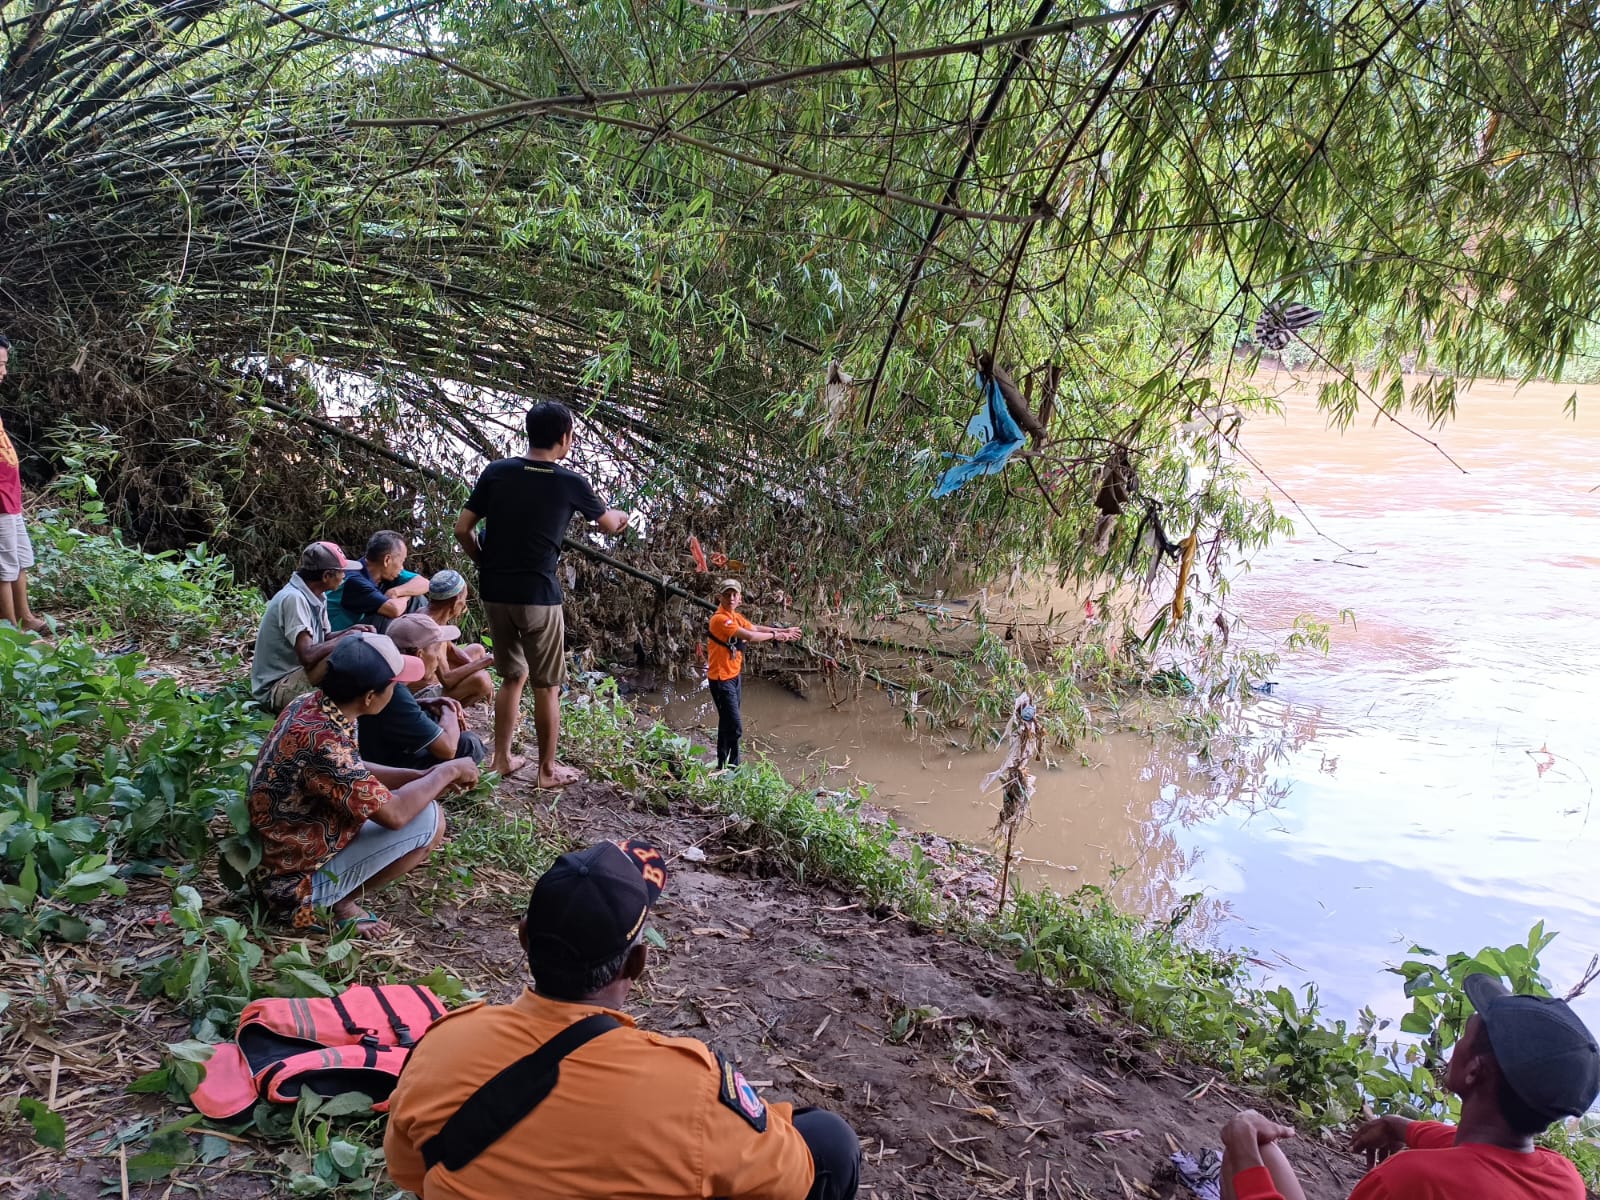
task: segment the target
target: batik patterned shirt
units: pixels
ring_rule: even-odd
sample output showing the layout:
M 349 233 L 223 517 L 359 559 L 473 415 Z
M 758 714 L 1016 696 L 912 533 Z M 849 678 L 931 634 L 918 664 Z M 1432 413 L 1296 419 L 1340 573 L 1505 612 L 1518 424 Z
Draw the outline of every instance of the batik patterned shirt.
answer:
M 296 928 L 312 924 L 311 890 L 314 873 L 355 837 L 367 819 L 391 798 L 388 789 L 374 777 L 360 758 L 355 726 L 321 690 L 315 690 L 295 699 L 285 708 L 261 750 L 250 779 L 248 805 L 251 824 L 263 844 L 263 858 L 250 880 L 256 895 L 280 917 L 289 917 Z

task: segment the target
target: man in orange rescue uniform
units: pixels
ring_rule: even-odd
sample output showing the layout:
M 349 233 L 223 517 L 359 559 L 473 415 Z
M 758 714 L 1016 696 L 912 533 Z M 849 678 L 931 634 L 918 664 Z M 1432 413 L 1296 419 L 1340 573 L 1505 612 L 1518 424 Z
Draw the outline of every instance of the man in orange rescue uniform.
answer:
M 742 587 L 736 579 L 724 579 L 719 586 L 719 606 L 709 620 L 707 651 L 708 687 L 719 716 L 717 747 L 717 769 L 736 768 L 740 765 L 740 740 L 742 735 L 741 692 L 742 649 L 745 642 L 795 641 L 802 635 L 799 627 L 779 627 L 753 624 L 737 610 L 742 600 Z
M 732 1062 L 695 1039 L 667 1037 L 639 1029 L 621 1009 L 646 966 L 645 921 L 666 882 L 663 856 L 647 842 L 604 843 L 564 855 L 536 882 L 519 933 L 535 984 L 510 1006 L 468 1006 L 434 1025 L 412 1053 L 393 1096 L 384 1146 L 393 1182 L 427 1200 L 700 1200 L 850 1200 L 858 1190 L 860 1142 L 846 1123 L 832 1112 L 764 1102 Z
M 1550 1150 L 1536 1147 L 1533 1139 L 1560 1118 L 1584 1115 L 1600 1093 L 1600 1051 L 1588 1029 L 1564 1000 L 1511 993 L 1498 981 L 1483 973 L 1466 976 L 1462 987 L 1475 1009 L 1450 1059 L 1445 1084 L 1462 1099 L 1458 1126 L 1386 1116 L 1365 1123 L 1354 1134 L 1350 1146 L 1380 1160 L 1351 1192 L 1350 1200 L 1586 1200 L 1587 1191 L 1572 1162 Z M 1248 1110 L 1231 1119 L 1223 1129 L 1222 1192 L 1225 1200 L 1305 1200 L 1303 1191 L 1277 1142 L 1295 1131 Z

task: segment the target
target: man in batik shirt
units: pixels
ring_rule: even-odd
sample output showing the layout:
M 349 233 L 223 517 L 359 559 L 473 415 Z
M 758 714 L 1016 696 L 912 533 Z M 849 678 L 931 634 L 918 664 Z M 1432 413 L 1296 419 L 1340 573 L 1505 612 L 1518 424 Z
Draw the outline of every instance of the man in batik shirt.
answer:
M 356 632 L 343 638 L 330 656 L 320 687 L 292 701 L 283 711 L 259 755 L 250 779 L 248 803 L 251 824 L 263 844 L 263 856 L 250 881 L 257 898 L 275 915 L 298 929 L 317 929 L 315 908 L 330 908 L 339 927 L 369 938 L 391 933 L 391 926 L 360 906 L 362 896 L 420 866 L 443 837 L 445 821 L 437 799 L 449 790 L 471 787 L 479 777 L 472 759 L 455 759 L 424 771 L 368 765 L 358 755 L 357 719 L 383 710 L 398 683 L 418 680 L 424 671 L 420 660 L 400 653 L 388 636 Z

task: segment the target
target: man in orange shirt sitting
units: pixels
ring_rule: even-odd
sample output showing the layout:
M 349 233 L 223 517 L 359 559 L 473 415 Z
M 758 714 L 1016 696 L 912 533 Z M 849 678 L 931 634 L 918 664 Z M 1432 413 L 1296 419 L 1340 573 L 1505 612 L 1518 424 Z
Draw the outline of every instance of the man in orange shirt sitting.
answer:
M 646 966 L 645 923 L 667 880 L 663 855 L 647 842 L 603 843 L 561 856 L 535 884 L 519 933 L 535 984 L 511 1005 L 467 1007 L 435 1023 L 413 1051 L 392 1097 L 384 1152 L 393 1182 L 425 1200 L 699 1200 L 850 1200 L 857 1194 L 860 1143 L 845 1121 L 830 1112 L 764 1101 L 731 1061 L 696 1039 L 667 1037 L 639 1029 L 621 1007 Z
M 737 611 L 742 598 L 742 587 L 736 579 L 724 579 L 719 588 L 719 606 L 710 619 L 707 648 L 708 686 L 718 713 L 717 766 L 719 770 L 740 765 L 740 740 L 742 735 L 741 694 L 742 647 L 744 642 L 795 641 L 802 635 L 799 627 L 777 627 L 753 624 Z
M 1462 1098 L 1459 1126 L 1387 1116 L 1365 1123 L 1353 1136 L 1351 1146 L 1381 1160 L 1353 1190 L 1349 1200 L 1586 1200 L 1586 1189 L 1572 1162 L 1549 1150 L 1535 1147 L 1534 1138 L 1562 1117 L 1583 1115 L 1600 1093 L 1600 1052 L 1592 1035 L 1563 999 L 1512 994 L 1496 979 L 1477 973 L 1464 979 L 1463 988 L 1475 1009 L 1450 1059 L 1445 1085 Z M 1223 1129 L 1223 1200 L 1304 1200 L 1304 1193 L 1277 1142 L 1295 1132 L 1249 1110 L 1231 1119 Z

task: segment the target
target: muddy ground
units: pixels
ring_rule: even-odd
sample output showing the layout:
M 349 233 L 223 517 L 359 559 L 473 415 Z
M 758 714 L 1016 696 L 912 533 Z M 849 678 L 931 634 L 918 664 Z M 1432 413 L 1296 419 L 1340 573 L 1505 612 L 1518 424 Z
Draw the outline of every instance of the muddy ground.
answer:
M 1217 1129 L 1236 1108 L 1258 1102 L 1209 1071 L 1179 1061 L 1085 995 L 1055 991 L 969 944 L 866 911 L 845 896 L 788 882 L 753 853 L 722 842 L 723 819 L 711 814 L 652 812 L 607 785 L 580 785 L 558 799 L 512 780 L 491 801 L 527 813 L 540 827 L 573 844 L 634 832 L 656 838 L 674 857 L 674 874 L 654 921 L 666 942 L 633 1005 L 642 1025 L 704 1040 L 730 1056 L 772 1097 L 834 1108 L 859 1130 L 865 1154 L 863 1197 L 932 1199 L 1185 1196 L 1168 1167 L 1171 1151 L 1215 1144 Z M 169 1103 L 122 1093 L 127 1081 L 159 1063 L 162 1044 L 188 1035 L 165 1001 L 141 1001 L 127 960 L 146 960 L 171 946 L 172 932 L 160 923 L 167 887 L 150 881 L 136 884 L 122 905 L 101 912 L 108 933 L 84 948 L 53 947 L 42 960 L 12 947 L 0 951 L 0 990 L 11 992 L 13 1031 L 0 1048 L 0 1097 L 49 1097 L 68 1122 L 68 1154 L 38 1149 L 16 1116 L 0 1116 L 0 1194 L 33 1197 L 206 1195 L 211 1200 L 257 1197 L 283 1188 L 283 1149 L 238 1139 L 224 1160 L 148 1184 L 124 1183 L 114 1131 L 178 1116 Z M 387 894 L 380 909 L 406 931 L 394 947 L 369 953 L 368 971 L 421 972 L 443 963 L 493 1001 L 511 1000 L 524 983 L 513 927 L 529 881 L 485 867 L 465 894 L 433 877 Z M 1344 1197 L 1357 1177 L 1353 1160 L 1310 1138 L 1290 1148 L 1313 1200 Z

